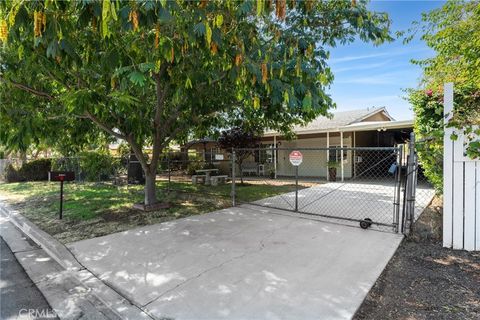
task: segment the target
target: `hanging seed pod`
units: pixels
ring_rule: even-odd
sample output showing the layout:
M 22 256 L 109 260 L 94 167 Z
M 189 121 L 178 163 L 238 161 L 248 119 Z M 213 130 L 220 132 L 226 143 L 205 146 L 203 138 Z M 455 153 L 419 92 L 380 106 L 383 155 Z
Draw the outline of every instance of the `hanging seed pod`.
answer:
M 208 2 L 208 0 L 201 0 L 199 6 L 201 8 L 205 8 Z
M 159 45 L 159 40 L 160 28 L 158 24 L 156 26 L 155 32 L 155 36 L 154 45 L 155 49 L 157 49 Z
M 46 18 L 47 18 L 45 13 L 44 12 L 40 13 L 42 14 L 42 29 L 44 33 L 46 30 L 46 22 L 47 22 Z
M 4 19 L 0 20 L 0 41 L 5 42 L 7 41 L 8 35 L 8 28 L 6 20 L 2 20 Z
M 262 79 L 262 83 L 266 83 L 266 82 L 268 78 L 268 70 L 266 62 L 265 64 L 264 62 L 261 66 Z
M 34 36 L 37 37 L 41 35 L 41 33 L 39 27 L 39 21 L 38 16 L 39 18 L 39 12 L 35 11 L 34 12 Z
M 305 7 L 307 12 L 311 10 L 312 9 L 314 4 L 314 0 L 306 0 L 305 3 Z
M 214 55 L 218 52 L 218 48 L 217 44 L 213 41 L 211 43 L 210 50 L 213 55 Z
M 94 16 L 92 20 L 92 27 L 93 31 L 96 31 L 97 29 L 97 18 Z
M 175 62 L 174 61 L 174 58 L 175 54 L 173 46 L 171 48 L 171 63 Z
M 132 24 L 134 32 L 135 31 L 137 31 L 139 26 L 138 16 L 138 12 L 135 10 L 131 10 L 129 16 L 129 20 Z
M 352 0 L 352 6 L 354 6 L 355 8 L 356 4 L 356 0 Z
M 235 57 L 235 64 L 237 67 L 242 63 L 242 59 L 243 59 L 241 54 L 237 54 Z
M 285 19 L 286 11 L 286 0 L 276 0 L 276 15 L 279 20 L 283 20 Z

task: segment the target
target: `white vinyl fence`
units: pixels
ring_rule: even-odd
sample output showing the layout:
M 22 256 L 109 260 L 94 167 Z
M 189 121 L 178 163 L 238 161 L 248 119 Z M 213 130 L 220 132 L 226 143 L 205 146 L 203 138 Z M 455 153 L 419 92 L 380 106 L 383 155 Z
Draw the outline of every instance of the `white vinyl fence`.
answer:
M 475 160 L 471 159 L 465 155 L 465 141 L 463 135 L 453 128 L 446 128 L 444 139 L 444 201 L 443 224 L 443 246 L 455 249 L 462 249 L 470 251 L 480 250 L 480 160 Z M 444 101 L 445 123 L 448 122 L 453 106 L 453 83 L 446 83 L 444 93 Z M 458 139 L 454 141 L 450 137 L 454 132 L 458 135 Z

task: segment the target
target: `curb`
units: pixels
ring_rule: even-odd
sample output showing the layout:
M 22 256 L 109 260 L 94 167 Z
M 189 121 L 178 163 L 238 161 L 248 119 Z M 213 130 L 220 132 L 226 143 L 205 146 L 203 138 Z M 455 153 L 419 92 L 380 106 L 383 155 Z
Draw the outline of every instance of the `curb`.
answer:
M 112 312 L 121 319 L 155 319 L 109 286 L 78 262 L 74 255 L 70 252 L 66 246 L 42 230 L 29 220 L 0 199 L 0 216 L 4 216 L 8 218 L 10 222 L 28 237 L 30 238 L 39 246 L 55 261 L 86 288 Z
M 79 271 L 84 269 L 66 247 L 51 236 L 39 228 L 29 220 L 23 216 L 18 211 L 11 209 L 6 203 L 0 203 L 0 212 L 9 218 L 12 223 L 42 248 L 51 257 L 65 269 L 71 271 Z

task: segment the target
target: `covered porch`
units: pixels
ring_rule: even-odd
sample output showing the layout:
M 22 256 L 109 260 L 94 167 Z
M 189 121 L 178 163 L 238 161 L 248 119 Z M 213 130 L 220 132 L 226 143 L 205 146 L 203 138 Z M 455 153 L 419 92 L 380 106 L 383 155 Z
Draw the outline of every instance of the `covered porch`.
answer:
M 299 177 L 321 178 L 329 181 L 329 167 L 336 167 L 337 180 L 357 178 L 360 173 L 373 164 L 379 163 L 378 171 L 385 172 L 396 159 L 383 161 L 384 158 L 391 156 L 391 148 L 406 144 L 413 129 L 413 121 L 373 121 L 368 123 L 363 122 L 328 130 L 317 130 L 317 132 L 303 132 L 297 135 L 297 140 L 287 140 L 283 137 L 273 133 L 266 134 L 262 139 L 262 148 L 272 148 L 275 152 L 271 151 L 265 159 L 259 160 L 267 163 L 274 172 L 275 177 L 290 177 L 295 175 L 295 168 L 290 164 L 288 156 L 292 149 L 299 149 L 303 154 L 303 161 L 298 170 Z

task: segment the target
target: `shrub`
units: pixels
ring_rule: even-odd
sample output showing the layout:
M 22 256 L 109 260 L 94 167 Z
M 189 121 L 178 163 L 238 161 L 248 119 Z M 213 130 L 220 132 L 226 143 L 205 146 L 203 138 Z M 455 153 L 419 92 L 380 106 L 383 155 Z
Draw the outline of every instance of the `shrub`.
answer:
M 43 181 L 48 180 L 48 173 L 51 169 L 51 159 L 39 159 L 24 163 L 18 170 L 11 164 L 7 167 L 6 176 L 6 181 L 9 182 L 34 181 Z
M 416 136 L 416 140 L 420 141 L 416 146 L 419 162 L 424 170 L 424 174 L 437 191 L 441 194 L 443 187 L 443 137 L 444 133 L 443 126 L 443 93 L 439 92 L 417 90 L 419 91 L 410 91 L 409 96 L 409 102 L 412 104 L 415 115 L 414 131 Z
M 110 154 L 99 152 L 83 152 L 80 156 L 80 165 L 82 173 L 85 179 L 89 181 L 100 181 L 107 180 L 114 174 L 116 170 L 119 166 L 119 161 L 113 158 Z
M 19 182 L 24 181 L 20 175 L 19 170 L 18 170 L 11 164 L 9 164 L 6 169 L 5 174 L 5 180 L 10 183 L 13 182 Z
M 434 187 L 438 193 L 442 193 L 443 189 L 443 151 L 444 129 L 444 117 L 443 92 L 441 90 L 429 90 L 410 90 L 408 100 L 412 104 L 415 115 L 414 131 L 416 135 L 417 142 L 416 147 L 419 158 L 420 165 L 424 170 L 424 174 Z M 467 149 L 466 147 L 467 155 L 473 159 L 480 156 L 480 141 L 478 138 L 480 131 L 476 125 L 480 116 L 480 112 L 478 106 L 480 103 L 480 92 L 476 87 L 462 86 L 455 87 L 454 111 L 452 117 L 447 126 L 457 128 L 456 132 L 462 132 L 466 137 Z M 457 135 L 453 135 L 449 138 L 453 140 L 457 139 Z
M 197 170 L 203 169 L 203 164 L 200 162 L 192 162 L 188 164 L 187 169 L 187 174 L 190 175 L 195 175 Z

